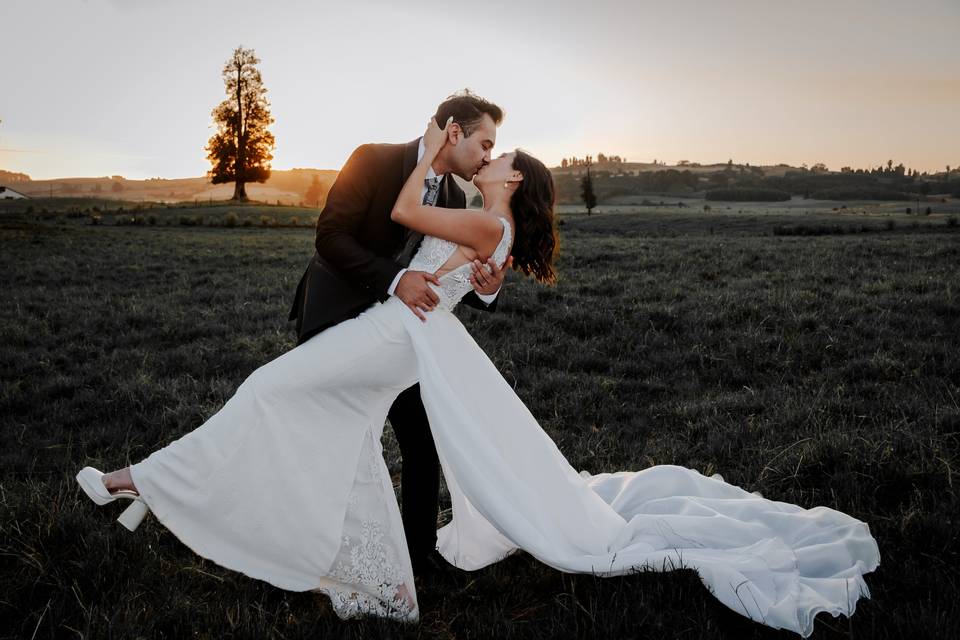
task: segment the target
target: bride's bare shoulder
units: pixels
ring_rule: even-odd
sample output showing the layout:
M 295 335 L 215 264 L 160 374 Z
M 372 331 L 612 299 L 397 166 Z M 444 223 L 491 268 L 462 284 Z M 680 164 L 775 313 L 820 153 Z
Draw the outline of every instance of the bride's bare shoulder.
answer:
M 502 220 L 506 221 L 509 226 L 512 234 L 515 229 L 515 225 L 513 217 L 509 212 L 498 211 L 494 210 L 484 211 L 485 215 L 488 215 L 498 221 Z

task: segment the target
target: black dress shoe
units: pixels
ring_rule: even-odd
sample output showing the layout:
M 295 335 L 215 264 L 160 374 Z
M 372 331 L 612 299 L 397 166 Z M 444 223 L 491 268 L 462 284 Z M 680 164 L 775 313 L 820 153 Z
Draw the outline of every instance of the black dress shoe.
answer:
M 415 559 L 411 558 L 415 577 L 422 578 L 433 578 L 448 575 L 452 567 L 435 548 L 426 555 Z

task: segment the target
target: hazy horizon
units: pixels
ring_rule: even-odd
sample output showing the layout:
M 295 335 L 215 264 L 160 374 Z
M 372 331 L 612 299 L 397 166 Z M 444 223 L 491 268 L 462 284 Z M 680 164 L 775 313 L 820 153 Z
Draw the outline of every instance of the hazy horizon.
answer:
M 505 107 L 495 153 L 521 146 L 553 166 L 566 156 L 602 153 L 624 156 L 631 162 L 741 163 L 873 167 L 890 160 L 929 173 L 960 165 L 960 129 L 954 125 L 960 102 L 960 3 L 940 0 L 899 3 L 809 2 L 800 7 L 745 0 L 720 4 L 705 2 L 599 2 L 589 7 L 566 0 L 543 4 L 491 0 L 468 11 L 454 11 L 443 3 L 414 1 L 403 5 L 371 0 L 349 4 L 289 1 L 268 6 L 247 1 L 194 3 L 174 0 L 160 4 L 139 0 L 6 0 L 0 8 L 0 19 L 8 27 L 0 46 L 5 65 L 0 105 L 0 169 L 26 173 L 36 179 L 121 175 L 130 179 L 199 177 L 209 169 L 203 148 L 213 131 L 210 110 L 224 98 L 220 69 L 236 46 L 255 48 L 275 120 L 274 168 L 338 169 L 355 146 L 370 141 L 401 142 L 418 137 L 438 101 L 465 86 Z

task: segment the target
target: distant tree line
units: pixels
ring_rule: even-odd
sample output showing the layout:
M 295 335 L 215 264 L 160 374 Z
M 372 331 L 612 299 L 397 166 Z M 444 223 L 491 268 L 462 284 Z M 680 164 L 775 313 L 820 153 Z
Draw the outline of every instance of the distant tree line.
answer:
M 906 201 L 929 195 L 948 195 L 960 198 L 960 171 L 949 167 L 946 172 L 929 175 L 889 161 L 884 165 L 867 169 L 852 169 L 845 167 L 838 172 L 831 171 L 822 163 L 787 170 L 781 175 L 766 175 L 760 167 L 733 164 L 732 160 L 713 171 L 698 168 L 696 173 L 688 169 L 673 169 L 633 172 L 613 168 L 599 169 L 595 164 L 592 170 L 592 191 L 599 205 L 614 197 L 651 194 L 704 197 L 709 200 L 746 201 L 782 201 L 794 197 L 839 200 L 877 200 Z M 583 202 L 582 172 L 558 173 L 555 177 L 559 201 L 570 204 Z
M 770 176 L 762 179 L 763 186 L 783 190 L 795 195 L 818 199 L 852 200 L 857 199 L 906 200 L 935 193 L 952 195 L 960 197 L 960 175 L 952 176 L 948 173 L 939 178 L 906 169 L 902 164 L 894 167 L 891 162 L 888 166 L 865 170 L 851 170 L 838 173 L 821 173 L 803 169 L 788 171 L 782 176 Z
M 0 183 L 29 182 L 31 179 L 29 175 L 24 173 L 14 172 L 4 170 L 0 170 Z
M 688 170 L 682 171 L 671 169 L 630 174 L 614 173 L 608 170 L 595 170 L 591 171 L 593 193 L 598 202 L 611 197 L 648 193 L 670 193 L 691 192 L 697 189 L 698 177 Z M 554 176 L 559 201 L 563 203 L 582 202 L 582 178 L 572 174 L 562 174 Z
M 579 167 L 583 167 L 595 164 L 622 164 L 627 162 L 626 158 L 616 155 L 609 156 L 599 152 L 595 160 L 592 155 L 588 155 L 583 158 L 578 158 L 574 156 L 570 158 L 563 158 L 561 161 L 561 168 Z

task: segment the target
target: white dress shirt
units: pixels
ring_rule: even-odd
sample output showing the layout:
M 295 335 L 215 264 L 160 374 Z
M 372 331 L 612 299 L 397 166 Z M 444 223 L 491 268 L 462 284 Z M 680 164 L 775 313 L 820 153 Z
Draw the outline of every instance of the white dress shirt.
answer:
M 393 296 L 396 288 L 402 276 L 408 270 L 404 268 L 397 273 L 388 290 L 388 294 Z M 499 292 L 499 287 L 496 292 L 488 295 L 476 292 L 481 301 L 488 305 L 492 303 L 496 298 Z M 419 142 L 417 162 L 421 160 L 425 152 L 425 147 L 422 136 Z M 432 165 L 427 168 L 426 179 L 431 179 L 437 177 Z M 424 184 L 421 190 L 421 203 L 426 192 L 426 184 Z

